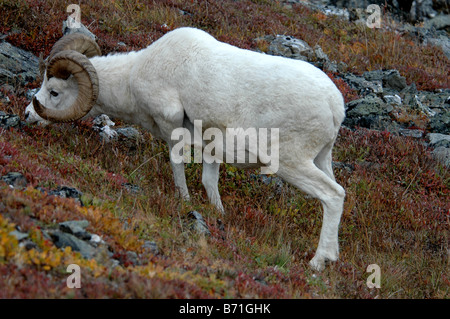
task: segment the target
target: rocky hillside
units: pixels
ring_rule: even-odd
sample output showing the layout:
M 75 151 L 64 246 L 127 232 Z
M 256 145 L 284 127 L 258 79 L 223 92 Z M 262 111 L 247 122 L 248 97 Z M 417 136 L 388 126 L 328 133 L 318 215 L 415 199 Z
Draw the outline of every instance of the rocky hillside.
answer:
M 67 27 L 66 3 L 62 1 L 1 1 L 0 35 L 0 297 L 89 298 L 103 297 L 126 298 L 441 298 L 449 296 L 449 172 L 450 160 L 449 9 L 444 1 L 207 1 L 91 1 L 81 5 L 83 31 Z M 206 30 L 220 40 L 247 49 L 309 62 L 325 71 L 343 93 L 346 103 L 346 118 L 334 150 L 334 167 L 337 180 L 348 191 L 340 231 L 341 259 L 319 275 L 306 266 L 314 252 L 321 224 L 320 205 L 275 177 L 260 176 L 256 171 L 241 171 L 227 165 L 221 166 L 220 189 L 227 214 L 223 218 L 209 206 L 201 182 L 201 166 L 188 163 L 186 173 L 192 198 L 190 203 L 179 201 L 173 185 L 167 147 L 144 130 L 104 116 L 92 120 L 41 127 L 28 126 L 23 122 L 25 109 L 40 84 L 38 58 L 40 52 L 47 56 L 54 42 L 67 32 L 87 32 L 96 38 L 104 54 L 135 50 L 145 47 L 167 32 L 181 26 L 193 26 Z M 366 23 L 369 15 L 364 9 L 371 3 L 382 5 L 381 28 L 369 28 Z M 368 289 L 366 267 L 377 263 L 382 270 L 381 289 Z M 82 284 L 78 290 L 67 287 L 67 267 L 70 263 L 81 266 Z

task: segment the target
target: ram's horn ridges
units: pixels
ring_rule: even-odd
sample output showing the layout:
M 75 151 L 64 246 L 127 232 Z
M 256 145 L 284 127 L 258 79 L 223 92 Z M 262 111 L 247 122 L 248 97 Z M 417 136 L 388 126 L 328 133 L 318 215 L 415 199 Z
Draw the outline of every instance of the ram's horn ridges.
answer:
M 96 56 L 101 56 L 101 50 L 97 43 L 90 37 L 81 33 L 73 33 L 64 36 L 55 43 L 51 51 L 48 60 L 50 61 L 58 52 L 69 50 L 73 50 L 78 52 L 84 55 L 89 58 Z
M 87 57 L 77 51 L 62 51 L 55 54 L 48 63 L 47 72 L 48 78 L 54 77 L 64 79 L 68 79 L 72 74 L 78 83 L 78 95 L 75 102 L 69 108 L 60 110 L 47 108 L 43 105 L 34 97 L 33 104 L 35 110 L 38 115 L 47 120 L 54 122 L 68 122 L 77 120 L 85 116 L 92 108 L 98 98 L 99 86 L 98 76 L 94 67 Z

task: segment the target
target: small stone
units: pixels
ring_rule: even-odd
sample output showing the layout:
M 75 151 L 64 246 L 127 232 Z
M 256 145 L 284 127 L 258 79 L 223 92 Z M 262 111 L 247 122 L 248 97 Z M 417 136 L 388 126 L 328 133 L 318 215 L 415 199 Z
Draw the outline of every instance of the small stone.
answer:
M 103 244 L 105 243 L 100 236 L 96 234 L 92 234 L 90 240 L 91 243 L 96 244 Z
M 159 249 L 157 245 L 154 241 L 147 241 L 149 240 L 145 241 L 143 246 L 142 247 L 146 250 L 150 252 L 155 255 L 158 255 L 159 253 Z
M 68 221 L 60 223 L 59 224 L 59 229 L 67 233 L 72 234 L 79 238 L 83 240 L 90 240 L 92 236 L 92 235 L 85 230 L 85 228 L 89 226 L 89 222 L 86 220 L 79 220 L 75 221 Z
M 192 211 L 188 213 L 188 217 L 193 221 L 191 225 L 191 228 L 196 231 L 200 234 L 206 235 L 210 235 L 210 232 L 205 221 L 204 220 L 201 214 L 196 211 Z
M 115 130 L 119 136 L 122 136 L 128 139 L 138 140 L 140 136 L 141 136 L 138 130 L 132 127 L 127 127 L 125 128 L 118 128 Z
M 19 127 L 21 123 L 20 118 L 18 115 L 12 114 L 6 114 L 2 112 L 2 114 L 0 114 L 0 127 L 7 128 L 14 128 Z
M 104 126 L 114 126 L 115 124 L 114 122 L 110 120 L 110 119 L 105 113 L 94 118 L 93 123 L 95 127 L 99 127 L 100 128 Z
M 448 168 L 450 167 L 450 149 L 445 147 L 442 147 L 442 146 L 433 150 L 432 153 L 433 158 L 444 166 Z
M 403 136 L 406 136 L 416 138 L 422 138 L 423 136 L 423 131 L 415 129 L 399 129 L 399 134 Z
M 123 187 L 128 191 L 133 194 L 137 194 L 143 190 L 138 186 L 133 184 L 127 183 L 123 183 L 122 186 Z
M 27 251 L 34 249 L 38 249 L 38 248 L 37 244 L 30 240 L 26 240 L 22 241 L 19 245 L 20 247 L 24 247 Z
M 16 230 L 9 232 L 9 235 L 15 236 L 18 241 L 21 241 L 27 238 L 28 238 L 29 235 L 27 233 L 23 233 Z
M 308 61 L 314 58 L 314 52 L 312 48 L 304 41 L 290 36 L 282 35 L 278 35 L 270 44 L 268 50 L 268 54 L 301 60 Z
M 393 105 L 400 106 L 402 104 L 402 100 L 400 96 L 396 94 L 397 95 L 386 95 L 383 97 L 386 103 Z
M 81 200 L 82 195 L 84 194 L 75 188 L 66 186 L 61 186 L 51 191 L 47 194 L 57 196 L 64 198 L 73 198 L 83 206 L 83 204 Z
M 5 175 L 1 177 L 1 180 L 5 182 L 15 188 L 24 188 L 28 185 L 28 181 L 23 174 L 16 172 L 10 172 Z

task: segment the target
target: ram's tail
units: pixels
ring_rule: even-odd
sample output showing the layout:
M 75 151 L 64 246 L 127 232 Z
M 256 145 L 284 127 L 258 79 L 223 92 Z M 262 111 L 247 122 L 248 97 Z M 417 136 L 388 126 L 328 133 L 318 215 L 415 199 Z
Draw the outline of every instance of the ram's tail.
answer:
M 341 93 L 339 92 L 334 101 L 332 101 L 331 106 L 332 104 L 333 121 L 336 132 L 336 136 L 345 117 L 345 106 L 344 99 Z

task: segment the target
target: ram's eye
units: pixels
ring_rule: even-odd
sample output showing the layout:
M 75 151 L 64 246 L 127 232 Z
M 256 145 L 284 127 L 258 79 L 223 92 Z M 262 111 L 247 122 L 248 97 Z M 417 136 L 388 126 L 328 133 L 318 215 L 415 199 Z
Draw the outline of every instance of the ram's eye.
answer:
M 51 92 L 50 90 L 50 94 L 55 97 L 56 97 L 60 94 L 52 90 Z

